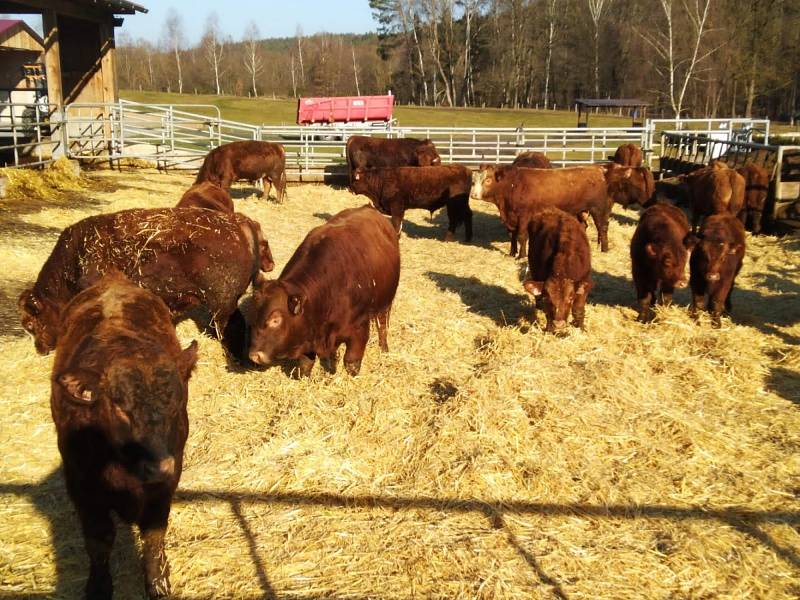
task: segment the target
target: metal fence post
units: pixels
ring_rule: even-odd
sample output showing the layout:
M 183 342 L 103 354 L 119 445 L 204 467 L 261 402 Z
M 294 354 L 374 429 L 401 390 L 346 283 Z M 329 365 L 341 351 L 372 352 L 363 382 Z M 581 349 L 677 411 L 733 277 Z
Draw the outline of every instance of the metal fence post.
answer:
M 38 163 L 43 161 L 42 154 L 41 118 L 40 111 L 38 103 L 34 103 L 35 115 L 35 124 L 36 136 L 37 144 L 36 143 Z
M 15 121 L 14 108 L 13 103 L 10 107 L 10 118 L 12 134 L 13 152 L 14 157 L 14 161 L 15 167 L 19 165 L 18 143 L 17 132 Z

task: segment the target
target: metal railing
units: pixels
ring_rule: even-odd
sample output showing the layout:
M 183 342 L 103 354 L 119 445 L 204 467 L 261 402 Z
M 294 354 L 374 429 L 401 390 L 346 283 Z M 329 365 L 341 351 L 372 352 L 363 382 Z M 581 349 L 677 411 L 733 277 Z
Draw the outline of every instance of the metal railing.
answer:
M 702 135 L 721 141 L 732 141 L 752 143 L 754 134 L 759 134 L 763 136 L 764 144 L 769 144 L 770 124 L 769 119 L 728 118 L 678 119 L 651 119 L 647 120 L 648 138 L 643 146 L 648 154 L 648 164 L 652 169 L 654 161 L 663 154 L 662 138 L 661 134 L 666 133 Z
M 33 103 L 0 103 L 0 166 L 37 166 L 49 163 L 62 142 L 58 125 L 62 119 L 53 106 L 35 102 Z
M 505 163 L 524 151 L 544 152 L 556 165 L 567 166 L 608 160 L 620 144 L 633 143 L 642 146 L 651 164 L 661 153 L 661 134 L 671 128 L 727 139 L 747 136 L 760 129 L 768 136 L 769 121 L 737 119 L 656 119 L 647 121 L 644 127 L 575 128 L 476 128 L 369 126 L 261 126 L 222 119 L 219 108 L 213 105 L 176 105 L 144 104 L 122 100 L 116 103 L 76 103 L 68 105 L 61 114 L 51 106 L 49 115 L 35 114 L 32 139 L 22 140 L 21 131 L 32 123 L 10 125 L 11 141 L 3 148 L 12 150 L 12 164 L 21 164 L 21 154 L 35 154 L 37 160 L 31 164 L 42 164 L 60 152 L 74 159 L 107 161 L 116 167 L 127 161 L 144 161 L 161 169 L 198 169 L 207 151 L 222 144 L 239 140 L 263 140 L 282 144 L 287 154 L 287 178 L 296 181 L 313 181 L 346 172 L 345 142 L 353 135 L 428 138 L 434 142 L 444 162 L 475 167 L 484 162 Z
M 662 173 L 680 174 L 685 173 L 707 164 L 716 159 L 723 161 L 733 168 L 741 167 L 748 161 L 763 167 L 770 173 L 770 179 L 774 177 L 776 167 L 779 163 L 778 146 L 731 140 L 716 139 L 703 134 L 689 133 L 661 132 L 661 145 L 660 165 Z

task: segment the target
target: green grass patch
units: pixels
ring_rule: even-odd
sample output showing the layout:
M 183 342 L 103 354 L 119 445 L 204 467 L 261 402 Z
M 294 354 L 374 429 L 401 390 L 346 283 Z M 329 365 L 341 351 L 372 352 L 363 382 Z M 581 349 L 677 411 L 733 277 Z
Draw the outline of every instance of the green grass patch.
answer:
M 396 106 L 394 113 L 401 126 L 454 127 L 516 127 L 522 125 L 526 127 L 575 127 L 577 122 L 577 115 L 571 111 L 550 111 L 526 109 L 470 108 L 441 108 L 406 106 Z M 220 110 L 222 118 L 252 124 L 277 125 L 293 125 L 296 120 L 296 99 L 246 98 L 230 96 L 197 95 L 156 92 L 143 92 L 127 90 L 121 93 L 122 98 L 136 102 L 160 104 L 204 104 L 217 106 Z M 597 115 L 591 117 L 590 126 L 625 127 L 632 123 L 628 117 Z M 184 109 L 208 112 L 198 107 L 197 109 Z

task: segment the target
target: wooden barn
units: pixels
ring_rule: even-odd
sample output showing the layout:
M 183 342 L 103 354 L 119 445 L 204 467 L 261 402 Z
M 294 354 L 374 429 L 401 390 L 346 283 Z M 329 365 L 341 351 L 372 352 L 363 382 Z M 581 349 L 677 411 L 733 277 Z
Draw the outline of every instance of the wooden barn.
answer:
M 43 67 L 41 62 L 43 53 L 43 40 L 28 24 L 21 20 L 11 19 L 0 19 L 0 102 L 16 102 L 23 103 L 35 101 L 44 86 Z
M 44 34 L 40 39 L 27 25 L 20 30 L 28 35 L 32 34 L 43 46 L 48 102 L 58 107 L 75 102 L 113 102 L 119 100 L 117 91 L 114 28 L 123 24 L 120 15 L 129 15 L 148 11 L 138 4 L 124 0 L 0 0 L 0 12 L 18 15 L 29 14 L 41 14 Z

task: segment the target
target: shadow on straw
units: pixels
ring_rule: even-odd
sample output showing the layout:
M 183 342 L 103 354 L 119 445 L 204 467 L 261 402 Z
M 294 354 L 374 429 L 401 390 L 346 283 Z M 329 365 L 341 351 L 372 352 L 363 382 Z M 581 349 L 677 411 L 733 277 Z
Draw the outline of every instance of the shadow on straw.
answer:
M 257 553 L 258 546 L 254 535 L 241 510 L 241 503 L 300 506 L 324 506 L 352 511 L 378 509 L 407 510 L 428 510 L 449 513 L 477 513 L 486 516 L 491 528 L 504 530 L 510 543 L 544 584 L 551 586 L 556 597 L 563 599 L 568 597 L 557 579 L 543 571 L 535 556 L 526 550 L 505 522 L 504 514 L 533 514 L 545 516 L 566 516 L 588 519 L 645 520 L 656 519 L 714 521 L 725 523 L 763 545 L 780 558 L 795 567 L 800 569 L 800 557 L 796 551 L 778 543 L 759 526 L 766 524 L 784 524 L 794 527 L 800 526 L 800 511 L 725 509 L 708 509 L 704 507 L 681 507 L 666 505 L 631 505 L 621 504 L 601 505 L 450 498 L 446 497 L 357 495 L 326 493 L 277 492 L 267 493 L 206 489 L 178 489 L 174 504 L 211 501 L 229 503 L 249 544 L 251 559 L 255 561 L 262 591 L 259 597 L 276 598 L 277 594 Z M 75 573 L 88 574 L 88 561 L 83 551 L 80 529 L 65 491 L 61 470 L 57 469 L 37 484 L 0 484 L 0 493 L 29 498 L 49 522 L 57 572 L 56 590 L 41 594 L 23 594 L 27 597 L 78 597 L 86 575 L 76 578 Z M 121 578 L 125 579 L 124 585 L 142 585 L 138 555 L 130 535 L 117 541 L 117 545 L 124 545 L 119 568 L 114 570 L 114 582 L 121 590 Z M 19 597 L 19 590 L 13 595 L 0 592 L 0 598 Z M 316 596 L 298 596 L 310 600 Z
M 522 293 L 516 294 L 508 292 L 505 288 L 491 284 L 485 284 L 475 277 L 462 277 L 450 274 L 430 271 L 424 274 L 435 283 L 441 290 L 457 293 L 466 307 L 471 312 L 491 319 L 497 324 L 501 326 L 517 323 L 522 317 L 527 306 L 526 298 Z

